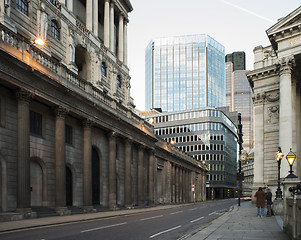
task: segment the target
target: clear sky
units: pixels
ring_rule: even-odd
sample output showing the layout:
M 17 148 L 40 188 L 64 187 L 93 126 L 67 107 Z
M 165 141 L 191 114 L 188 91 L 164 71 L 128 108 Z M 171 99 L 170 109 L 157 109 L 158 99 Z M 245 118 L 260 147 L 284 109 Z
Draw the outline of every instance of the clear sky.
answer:
M 237 51 L 242 51 L 246 52 L 246 62 L 248 71 L 253 69 L 253 51 L 254 47 L 261 45 L 265 46 L 270 45 L 265 31 L 277 22 L 277 19 L 286 16 L 301 5 L 301 0 L 184 0 L 130 0 L 134 9 L 129 15 L 128 34 L 128 65 L 130 70 L 131 82 L 131 94 L 137 109 L 144 110 L 145 104 L 145 83 L 145 49 L 148 43 L 153 39 L 163 37 L 197 34 L 207 34 L 225 46 L 225 54 Z

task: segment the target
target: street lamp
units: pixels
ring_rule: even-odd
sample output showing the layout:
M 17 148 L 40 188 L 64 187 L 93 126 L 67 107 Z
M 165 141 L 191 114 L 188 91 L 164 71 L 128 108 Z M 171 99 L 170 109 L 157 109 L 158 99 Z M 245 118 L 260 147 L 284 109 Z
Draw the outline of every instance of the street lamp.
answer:
M 297 178 L 297 176 L 293 174 L 293 172 L 292 167 L 296 158 L 296 156 L 292 151 L 290 147 L 290 152 L 286 155 L 287 163 L 288 161 L 290 168 L 290 172 L 289 170 L 290 174 L 285 178 Z
M 278 163 L 278 186 L 276 192 L 276 196 L 275 200 L 280 199 L 282 199 L 282 192 L 280 186 L 280 171 L 281 161 L 284 155 L 281 150 L 281 147 L 278 147 L 278 152 L 276 154 L 275 159 Z

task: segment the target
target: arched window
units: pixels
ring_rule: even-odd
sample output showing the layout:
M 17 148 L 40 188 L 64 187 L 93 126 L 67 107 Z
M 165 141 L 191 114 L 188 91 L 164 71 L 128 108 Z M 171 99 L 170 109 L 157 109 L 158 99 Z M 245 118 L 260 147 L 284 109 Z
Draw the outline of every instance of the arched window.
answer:
M 102 62 L 101 67 L 101 72 L 102 76 L 105 76 L 106 78 L 106 66 L 104 62 Z
M 117 87 L 120 88 L 121 86 L 121 80 L 120 75 L 117 75 Z
M 28 4 L 27 0 L 16 0 L 16 8 L 24 14 L 28 16 Z
M 56 21 L 54 20 L 52 20 L 51 23 L 51 36 L 56 39 L 59 40 L 60 38 L 60 33 L 58 25 Z

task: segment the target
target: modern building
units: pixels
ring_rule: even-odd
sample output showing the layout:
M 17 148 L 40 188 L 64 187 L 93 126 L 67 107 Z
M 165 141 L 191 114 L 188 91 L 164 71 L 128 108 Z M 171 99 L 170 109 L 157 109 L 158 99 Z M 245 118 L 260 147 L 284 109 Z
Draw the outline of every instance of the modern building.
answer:
M 145 118 L 152 123 L 153 122 L 155 134 L 191 156 L 199 162 L 206 165 L 208 170 L 207 177 L 207 199 L 215 199 L 229 197 L 233 197 L 236 186 L 237 152 L 237 129 L 235 123 L 231 121 L 226 112 L 227 108 L 220 109 L 207 107 L 203 109 L 186 111 L 158 113 Z M 238 115 L 236 114 L 236 120 Z
M 225 63 L 225 72 L 226 106 L 230 106 L 230 111 L 236 111 L 242 114 L 241 115 L 243 130 L 243 149 L 249 153 L 253 148 L 253 111 L 252 92 L 246 75 L 247 71 L 245 70 L 238 70 L 239 68 L 237 66 L 235 71 L 235 64 L 239 65 L 235 59 L 241 59 L 241 62 L 245 62 L 245 56 L 244 52 L 235 52 L 231 54 L 227 54 L 227 56 L 233 56 L 234 64 L 230 61 Z
M 240 70 L 246 70 L 246 61 L 245 52 L 241 51 L 237 51 L 226 55 L 225 60 L 227 62 L 232 62 L 233 66 L 233 71 Z
M 70 214 L 70 206 L 89 212 L 104 208 L 113 209 L 130 206 L 143 205 L 145 200 L 152 204 L 161 203 L 201 201 L 205 199 L 205 169 L 193 158 L 158 138 L 153 131 L 153 126 L 135 114 L 133 100 L 130 96 L 130 78 L 127 63 L 127 35 L 128 15 L 133 9 L 129 0 L 71 1 L 26 0 L 6 1 L 0 0 L 0 7 L 0 213 L 0 222 L 2 217 L 18 219 L 34 217 L 38 207 L 47 208 L 60 215 Z M 196 193 L 195 199 L 191 192 L 190 184 L 195 184 Z M 42 47 L 36 43 L 38 37 L 46 43 Z M 169 190 L 174 186 L 179 190 L 176 196 Z
M 253 92 L 254 114 L 254 119 L 255 123 L 254 130 L 255 135 L 254 138 L 255 149 L 254 162 L 254 177 L 253 192 L 260 187 L 269 187 L 274 196 L 278 182 L 278 164 L 274 157 L 280 145 L 284 157 L 281 163 L 280 177 L 283 181 L 289 173 L 289 166 L 285 158 L 291 149 L 297 156 L 294 164 L 292 168 L 296 176 L 301 177 L 301 164 L 300 160 L 301 152 L 301 115 L 301 94 L 300 82 L 301 70 L 301 27 L 300 23 L 301 13 L 301 6 L 288 15 L 280 19 L 266 31 L 268 37 L 270 41 L 271 45 L 266 47 L 260 46 L 254 48 L 254 70 L 247 73 L 248 79 Z M 290 193 L 283 193 L 285 198 Z
M 157 108 L 161 108 L 163 112 L 169 112 L 184 111 L 203 108 L 204 107 L 220 107 L 225 106 L 225 60 L 225 47 L 209 36 L 204 34 L 195 35 L 172 37 L 155 39 L 150 42 L 146 48 L 145 53 L 145 102 L 146 110 Z

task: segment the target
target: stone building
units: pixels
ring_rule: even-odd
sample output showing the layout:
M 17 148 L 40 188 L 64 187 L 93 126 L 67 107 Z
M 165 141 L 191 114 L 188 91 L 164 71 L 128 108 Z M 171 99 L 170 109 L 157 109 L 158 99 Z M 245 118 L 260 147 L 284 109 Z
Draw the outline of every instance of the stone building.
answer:
M 294 11 L 281 19 L 266 31 L 268 37 L 270 41 L 271 45 L 266 47 L 259 46 L 254 49 L 254 70 L 247 73 L 248 79 L 253 90 L 254 116 L 255 125 L 254 130 L 255 155 L 254 156 L 254 175 L 253 192 L 259 187 L 270 187 L 274 196 L 277 186 L 277 164 L 275 157 L 279 145 L 284 155 L 281 165 L 281 171 L 280 176 L 282 180 L 288 175 L 289 167 L 285 157 L 289 153 L 290 149 L 298 156 L 293 166 L 294 174 L 301 177 L 301 165 L 300 161 L 301 151 L 301 125 L 300 121 L 301 105 L 300 83 L 301 63 L 301 6 Z
M 35 207 L 45 207 L 53 209 L 59 214 L 70 214 L 69 206 L 75 206 L 87 212 L 103 207 L 112 209 L 143 204 L 147 200 L 151 204 L 159 203 L 188 202 L 193 200 L 190 185 L 195 184 L 197 190 L 196 201 L 204 200 L 205 169 L 190 157 L 164 142 L 155 136 L 152 125 L 146 122 L 135 113 L 133 100 L 130 96 L 130 78 L 127 63 L 127 35 L 128 13 L 134 10 L 129 0 L 101 0 L 97 1 L 70 0 L 62 1 L 52 0 L 32 1 L 22 0 L 8 1 L 0 0 L 0 177 L 0 212 L 14 211 L 21 218 L 35 216 Z M 39 46 L 36 41 L 38 37 L 46 44 Z M 177 192 L 169 189 L 179 189 Z

